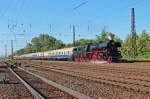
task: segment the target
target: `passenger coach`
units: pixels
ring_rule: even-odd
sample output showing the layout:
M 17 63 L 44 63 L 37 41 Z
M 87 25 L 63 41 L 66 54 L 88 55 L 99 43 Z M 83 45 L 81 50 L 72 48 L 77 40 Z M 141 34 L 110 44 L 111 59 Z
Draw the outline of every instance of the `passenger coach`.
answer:
M 48 51 L 42 52 L 33 53 L 21 55 L 22 56 L 15 56 L 15 58 L 30 59 L 36 59 L 34 60 L 43 59 L 47 60 L 45 59 L 50 60 L 72 60 L 72 56 L 74 47 L 70 47 L 72 48 L 67 48 L 55 50 Z

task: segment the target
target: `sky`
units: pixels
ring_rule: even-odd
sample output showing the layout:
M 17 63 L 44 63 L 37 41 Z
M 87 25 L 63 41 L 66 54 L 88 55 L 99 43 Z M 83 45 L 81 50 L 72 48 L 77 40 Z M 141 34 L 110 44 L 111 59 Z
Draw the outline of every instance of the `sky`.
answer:
M 33 37 L 37 36 L 42 33 L 47 33 L 61 40 L 65 43 L 72 43 L 72 25 L 75 25 L 76 29 L 76 39 L 86 38 L 87 39 L 93 39 L 100 34 L 101 30 L 105 27 L 107 31 L 111 32 L 118 36 L 123 40 L 124 40 L 126 36 L 130 33 L 131 29 L 131 8 L 134 7 L 136 14 L 136 30 L 139 35 L 142 30 L 150 31 L 150 10 L 149 3 L 150 5 L 150 0 L 0 0 L 0 47 L 0 56 L 5 56 L 5 45 L 7 45 L 7 51 L 9 55 L 11 48 L 10 41 L 14 39 L 14 50 L 16 50 L 25 47 L 26 44 L 30 42 Z M 81 3 L 85 3 L 85 4 L 76 9 Z

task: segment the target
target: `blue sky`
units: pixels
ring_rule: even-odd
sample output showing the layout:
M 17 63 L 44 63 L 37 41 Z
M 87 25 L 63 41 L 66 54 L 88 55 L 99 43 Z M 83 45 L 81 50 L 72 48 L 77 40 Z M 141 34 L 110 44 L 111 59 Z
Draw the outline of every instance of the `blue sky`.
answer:
M 93 38 L 100 33 L 103 27 L 106 27 L 107 31 L 112 32 L 118 36 L 123 40 L 130 32 L 131 8 L 134 7 L 136 12 L 136 28 L 138 35 L 144 28 L 150 33 L 150 23 L 149 19 L 150 15 L 150 10 L 149 3 L 150 5 L 150 0 L 1 0 L 0 3 L 0 43 L 0 56 L 4 55 L 4 45 L 7 44 L 8 48 L 8 52 L 10 52 L 10 41 L 11 39 L 15 40 L 14 45 L 15 50 L 24 47 L 32 38 L 32 37 L 36 36 L 41 33 L 48 33 L 66 43 L 72 42 L 72 31 L 70 25 L 76 25 L 76 39 L 85 38 Z M 85 1 L 89 1 L 85 5 L 75 10 L 73 9 L 80 4 Z M 19 34 L 25 34 L 23 35 L 17 35 Z M 13 26 L 13 24 L 16 25 L 17 26 Z M 49 27 L 51 23 L 51 28 Z

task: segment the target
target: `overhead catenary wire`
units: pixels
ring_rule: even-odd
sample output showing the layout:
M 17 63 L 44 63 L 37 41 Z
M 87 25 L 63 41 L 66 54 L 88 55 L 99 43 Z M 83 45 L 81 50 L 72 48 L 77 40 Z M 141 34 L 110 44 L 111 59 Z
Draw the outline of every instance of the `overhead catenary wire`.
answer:
M 14 10 L 13 12 L 15 12 L 16 9 L 20 0 L 16 0 L 15 2 L 15 0 L 11 0 L 11 2 L 9 1 L 11 3 L 7 3 L 9 4 L 7 8 L 2 12 L 4 13 L 2 13 L 0 18 L 4 20 L 9 23 L 10 22 L 15 22 L 17 20 L 13 20 L 15 19 L 9 17 L 9 15 L 6 16 L 6 12 L 9 12 L 9 9 Z
M 73 8 L 75 10 L 81 7 L 89 2 L 89 0 L 87 0 L 83 2 Z
M 24 7 L 25 6 L 26 0 L 22 0 L 21 4 L 20 5 L 19 9 L 16 15 L 16 24 L 18 22 L 18 18 L 19 18 Z
M 9 9 L 12 3 L 9 3 L 5 10 L 3 12 L 1 9 L 0 13 L 1 11 L 0 18 L 4 17 L 7 12 Z M 12 0 L 8 1 L 10 2 Z

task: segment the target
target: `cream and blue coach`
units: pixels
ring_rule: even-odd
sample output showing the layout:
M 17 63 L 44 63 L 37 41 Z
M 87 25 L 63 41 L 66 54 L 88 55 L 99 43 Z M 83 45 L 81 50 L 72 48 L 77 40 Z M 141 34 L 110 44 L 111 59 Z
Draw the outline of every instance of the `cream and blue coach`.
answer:
M 57 60 L 72 60 L 73 53 L 74 47 L 70 47 L 72 48 L 67 48 L 61 49 L 53 50 L 42 52 L 33 53 L 21 55 L 22 56 L 15 56 L 18 58 L 26 59 L 24 58 L 31 59 L 42 59 Z

